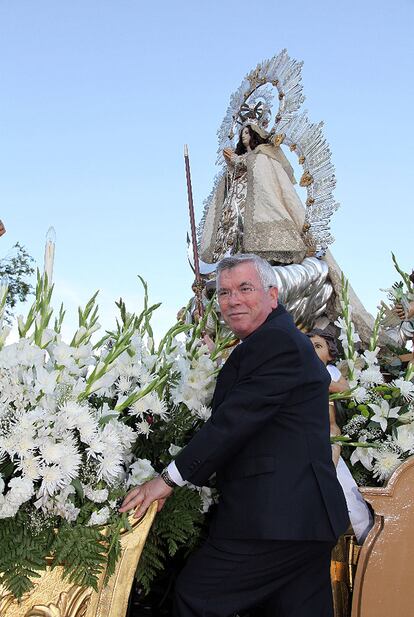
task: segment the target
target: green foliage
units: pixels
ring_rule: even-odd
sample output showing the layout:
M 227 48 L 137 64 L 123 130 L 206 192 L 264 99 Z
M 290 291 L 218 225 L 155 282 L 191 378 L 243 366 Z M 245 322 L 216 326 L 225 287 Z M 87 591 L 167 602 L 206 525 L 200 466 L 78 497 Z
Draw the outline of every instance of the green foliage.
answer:
M 7 276 L 9 285 L 8 294 L 6 302 L 7 307 L 5 314 L 6 321 L 10 324 L 13 309 L 18 301 L 23 302 L 27 299 L 28 295 L 33 292 L 33 286 L 26 280 L 35 272 L 32 264 L 34 260 L 20 243 L 16 243 L 13 247 L 15 251 L 13 255 L 0 260 L 0 278 Z
M 0 520 L 0 582 L 6 589 L 10 590 L 15 597 L 20 598 L 33 587 L 32 579 L 40 576 L 39 572 L 46 568 L 46 557 L 49 553 L 53 542 L 53 530 L 49 528 L 35 535 L 30 527 L 27 515 L 20 513 L 15 517 Z
M 173 557 L 181 548 L 185 547 L 186 554 L 190 552 L 198 542 L 204 520 L 204 515 L 201 510 L 201 500 L 198 493 L 187 488 L 183 487 L 175 489 L 174 493 L 165 503 L 164 507 L 157 515 L 146 542 L 137 571 L 137 578 L 145 593 L 149 592 L 152 582 L 156 576 L 164 567 L 168 559 Z
M 104 571 L 107 561 L 108 540 L 102 534 L 99 528 L 80 525 L 73 526 L 64 522 L 56 536 L 52 547 L 53 567 L 59 566 L 63 566 L 64 570 L 64 577 L 68 579 L 71 583 L 82 586 L 89 586 L 97 590 L 97 585 L 100 574 Z

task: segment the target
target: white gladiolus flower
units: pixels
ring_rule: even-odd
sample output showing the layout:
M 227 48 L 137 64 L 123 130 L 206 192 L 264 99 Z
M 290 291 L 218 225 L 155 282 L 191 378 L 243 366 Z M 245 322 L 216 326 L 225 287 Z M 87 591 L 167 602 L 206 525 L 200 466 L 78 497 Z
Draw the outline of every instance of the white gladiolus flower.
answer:
M 106 506 L 97 511 L 93 512 L 87 524 L 87 526 L 98 525 L 105 525 L 110 515 L 110 511 L 108 507 Z
M 117 372 L 112 369 L 106 373 L 101 377 L 94 382 L 92 384 L 89 391 L 91 393 L 95 393 L 100 391 L 101 394 L 108 390 L 114 383 L 118 376 Z
M 55 345 L 52 349 L 52 353 L 55 361 L 57 365 L 67 367 L 74 365 L 74 359 L 73 355 L 74 351 L 74 348 L 70 346 L 63 342 L 58 343 L 60 344 Z
M 49 329 L 45 329 L 42 333 L 41 340 L 41 347 L 44 348 L 52 341 L 54 340 L 56 336 L 56 332 L 53 330 Z
M 379 347 L 376 347 L 374 351 L 365 350 L 363 356 L 369 366 L 377 363 L 378 362 L 377 355 L 380 349 Z

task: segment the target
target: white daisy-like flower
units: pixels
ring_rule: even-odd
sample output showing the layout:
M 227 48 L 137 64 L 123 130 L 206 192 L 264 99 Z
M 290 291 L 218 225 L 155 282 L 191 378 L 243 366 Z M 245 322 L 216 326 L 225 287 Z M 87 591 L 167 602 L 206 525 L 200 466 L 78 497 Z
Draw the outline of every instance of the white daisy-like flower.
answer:
M 40 455 L 43 460 L 46 464 L 50 464 L 59 463 L 65 454 L 66 450 L 66 444 L 62 442 L 57 442 L 50 439 L 44 439 L 39 448 Z
M 47 495 L 52 496 L 59 490 L 63 489 L 68 482 L 65 481 L 65 476 L 59 466 L 60 465 L 52 465 L 50 466 L 42 466 L 40 471 L 42 479 L 42 481 L 37 494 L 38 497 L 46 497 Z
M 211 414 L 211 408 L 208 407 L 204 405 L 201 405 L 198 409 L 194 409 L 193 413 L 199 418 L 204 421 L 206 421 L 210 418 Z
M 136 423 L 136 432 L 139 434 L 145 435 L 147 437 L 152 430 L 149 423 L 145 420 Z
M 103 455 L 101 455 L 98 467 L 98 478 L 106 481 L 109 485 L 113 485 L 117 481 L 123 477 L 124 473 L 124 469 L 122 463 L 122 459 L 118 451 L 107 448 Z
M 122 375 L 121 375 L 118 380 L 115 387 L 116 389 L 120 394 L 124 394 L 129 393 L 132 387 L 132 379 L 129 377 Z
M 414 399 L 414 383 L 410 381 L 406 381 L 406 380 L 402 378 L 397 379 L 392 381 L 390 385 L 399 389 L 402 395 L 406 400 L 410 401 Z
M 373 467 L 373 475 L 380 481 L 385 481 L 389 479 L 392 474 L 402 462 L 402 460 L 399 455 L 399 454 L 391 450 L 386 449 L 382 449 L 375 453 L 375 461 Z
M 29 452 L 27 455 L 21 458 L 18 462 L 16 466 L 17 470 L 21 471 L 23 475 L 33 481 L 37 480 L 41 477 L 39 457 L 36 456 Z

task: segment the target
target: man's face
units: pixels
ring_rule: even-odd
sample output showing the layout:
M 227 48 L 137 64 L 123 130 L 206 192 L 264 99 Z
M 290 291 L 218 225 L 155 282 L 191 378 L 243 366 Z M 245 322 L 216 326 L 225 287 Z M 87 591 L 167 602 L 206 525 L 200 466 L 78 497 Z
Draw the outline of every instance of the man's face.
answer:
M 273 309 L 277 307 L 278 288 L 264 289 L 254 263 L 246 262 L 229 269 L 223 270 L 219 276 L 218 295 L 220 308 L 224 320 L 237 337 L 244 339 L 262 325 Z

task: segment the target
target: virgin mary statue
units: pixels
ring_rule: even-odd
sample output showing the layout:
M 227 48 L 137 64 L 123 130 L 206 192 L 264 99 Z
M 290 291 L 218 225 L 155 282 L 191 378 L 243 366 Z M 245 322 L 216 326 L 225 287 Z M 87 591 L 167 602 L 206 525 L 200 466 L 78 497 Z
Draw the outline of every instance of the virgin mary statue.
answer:
M 251 121 L 241 129 L 236 149 L 224 148 L 223 153 L 227 166 L 227 172 L 218 184 L 214 192 L 206 214 L 200 241 L 200 257 L 204 262 L 213 263 L 230 253 L 242 252 L 255 253 L 275 264 L 301 263 L 306 254 L 307 250 L 301 235 L 305 217 L 305 210 L 293 186 L 295 182 L 292 168 L 280 147 L 273 144 L 264 129 Z

